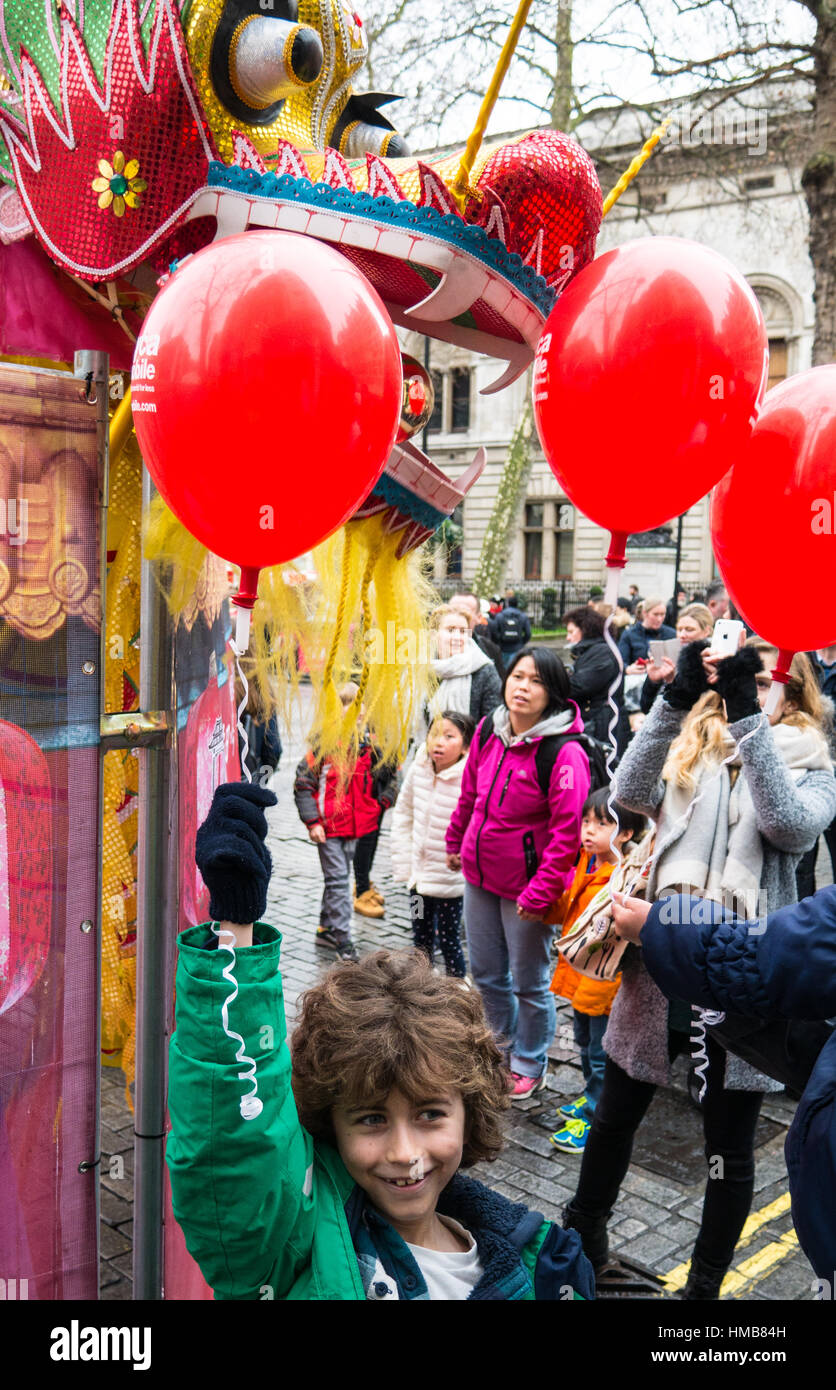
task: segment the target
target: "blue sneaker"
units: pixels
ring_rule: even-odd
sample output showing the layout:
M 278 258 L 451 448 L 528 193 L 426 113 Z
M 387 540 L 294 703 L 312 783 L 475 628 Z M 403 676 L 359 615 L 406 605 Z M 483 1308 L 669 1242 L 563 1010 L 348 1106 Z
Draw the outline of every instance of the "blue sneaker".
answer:
M 582 1119 L 568 1119 L 566 1126 L 550 1136 L 550 1142 L 552 1146 L 561 1151 L 574 1154 L 579 1154 L 583 1152 L 588 1134 L 591 1128 L 590 1123 Z
M 570 1119 L 587 1118 L 588 1102 L 586 1095 L 582 1095 L 574 1101 L 558 1108 L 558 1114 L 566 1117 Z

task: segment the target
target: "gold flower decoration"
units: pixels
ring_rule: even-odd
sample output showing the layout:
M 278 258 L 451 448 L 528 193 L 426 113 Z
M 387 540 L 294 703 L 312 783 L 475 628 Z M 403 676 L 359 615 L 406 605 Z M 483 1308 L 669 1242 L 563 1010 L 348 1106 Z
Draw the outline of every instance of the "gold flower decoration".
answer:
M 124 216 L 126 207 L 136 209 L 140 206 L 141 195 L 148 187 L 146 180 L 139 178 L 139 162 L 134 159 L 126 162 L 124 154 L 118 150 L 113 156 L 112 164 L 103 159 L 99 161 L 98 166 L 100 176 L 93 180 L 91 187 L 98 195 L 98 207 L 103 210 L 111 207 L 114 214 L 118 217 Z

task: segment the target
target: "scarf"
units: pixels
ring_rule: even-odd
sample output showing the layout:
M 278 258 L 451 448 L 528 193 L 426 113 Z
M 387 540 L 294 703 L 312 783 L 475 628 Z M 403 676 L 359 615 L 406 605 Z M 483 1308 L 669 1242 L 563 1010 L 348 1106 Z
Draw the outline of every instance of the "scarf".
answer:
M 696 791 L 667 782 L 657 825 L 658 858 L 650 873 L 647 896 L 651 902 L 667 891 L 690 893 L 719 902 L 741 915 L 755 918 L 761 910 L 760 887 L 763 870 L 763 843 L 744 769 L 732 784 L 730 766 L 740 767 L 740 756 L 729 766 L 706 765 L 698 768 Z M 779 724 L 771 728 L 772 739 L 793 780 L 798 782 L 809 770 L 831 768 L 824 738 L 815 729 Z M 700 797 L 685 827 L 681 820 L 690 805 Z M 730 749 L 733 744 L 731 734 L 727 735 Z
M 463 651 L 446 658 L 434 658 L 431 663 L 433 669 L 440 682 L 439 688 L 432 695 L 429 702 L 430 722 L 446 709 L 460 713 L 470 714 L 471 677 L 476 671 L 492 663 L 490 658 L 478 647 L 474 641 L 470 640 Z

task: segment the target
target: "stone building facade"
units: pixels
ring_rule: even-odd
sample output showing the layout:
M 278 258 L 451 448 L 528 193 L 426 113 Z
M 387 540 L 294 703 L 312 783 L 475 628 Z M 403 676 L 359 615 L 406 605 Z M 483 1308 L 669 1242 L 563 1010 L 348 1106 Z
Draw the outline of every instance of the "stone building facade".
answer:
M 755 290 L 764 311 L 770 342 L 770 385 L 810 366 L 814 326 L 813 271 L 807 248 L 808 215 L 799 181 L 809 117 L 805 95 L 780 94 L 785 110 L 777 117 L 775 100 L 721 120 L 709 116 L 700 124 L 691 107 L 603 223 L 597 254 L 639 237 L 669 235 L 692 239 L 718 250 L 738 268 Z M 480 444 L 487 450 L 487 467 L 460 510 L 461 545 L 437 557 L 436 576 L 459 574 L 466 584 L 473 577 L 509 446 L 530 384 L 524 377 L 495 397 L 479 393 L 496 376 L 496 363 L 435 340 L 430 344 L 430 364 L 440 391 L 426 446 L 433 459 L 454 479 L 462 473 Z M 576 511 L 560 489 L 543 456 L 535 432 L 531 474 L 508 569 L 507 582 L 572 580 L 581 586 L 601 583 L 608 535 Z M 624 116 L 608 130 L 580 128 L 578 138 L 594 156 L 605 191 L 637 151 L 648 131 L 635 117 Z M 709 498 L 703 498 L 683 518 L 679 577 L 687 592 L 704 587 L 716 573 L 709 532 Z M 676 518 L 657 544 L 630 545 L 623 586 L 636 582 L 641 592 L 673 593 Z M 651 391 L 631 422 L 607 422 L 616 448 L 619 428 L 641 428 L 642 410 L 653 411 Z M 406 349 L 424 360 L 424 338 L 404 333 Z

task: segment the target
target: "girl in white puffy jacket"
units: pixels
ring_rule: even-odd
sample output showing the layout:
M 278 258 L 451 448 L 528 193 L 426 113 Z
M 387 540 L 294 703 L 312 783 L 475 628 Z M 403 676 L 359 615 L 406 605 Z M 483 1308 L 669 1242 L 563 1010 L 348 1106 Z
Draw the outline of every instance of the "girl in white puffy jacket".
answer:
M 407 883 L 410 891 L 410 906 L 414 944 L 433 961 L 436 943 L 440 946 L 448 976 L 465 977 L 466 967 L 460 939 L 464 881 L 460 870 L 448 869 L 445 834 L 458 801 L 467 751 L 475 729 L 475 721 L 466 714 L 447 710 L 433 723 L 424 746 L 420 747 L 409 769 L 395 807 L 391 835 L 392 870 L 395 881 Z

